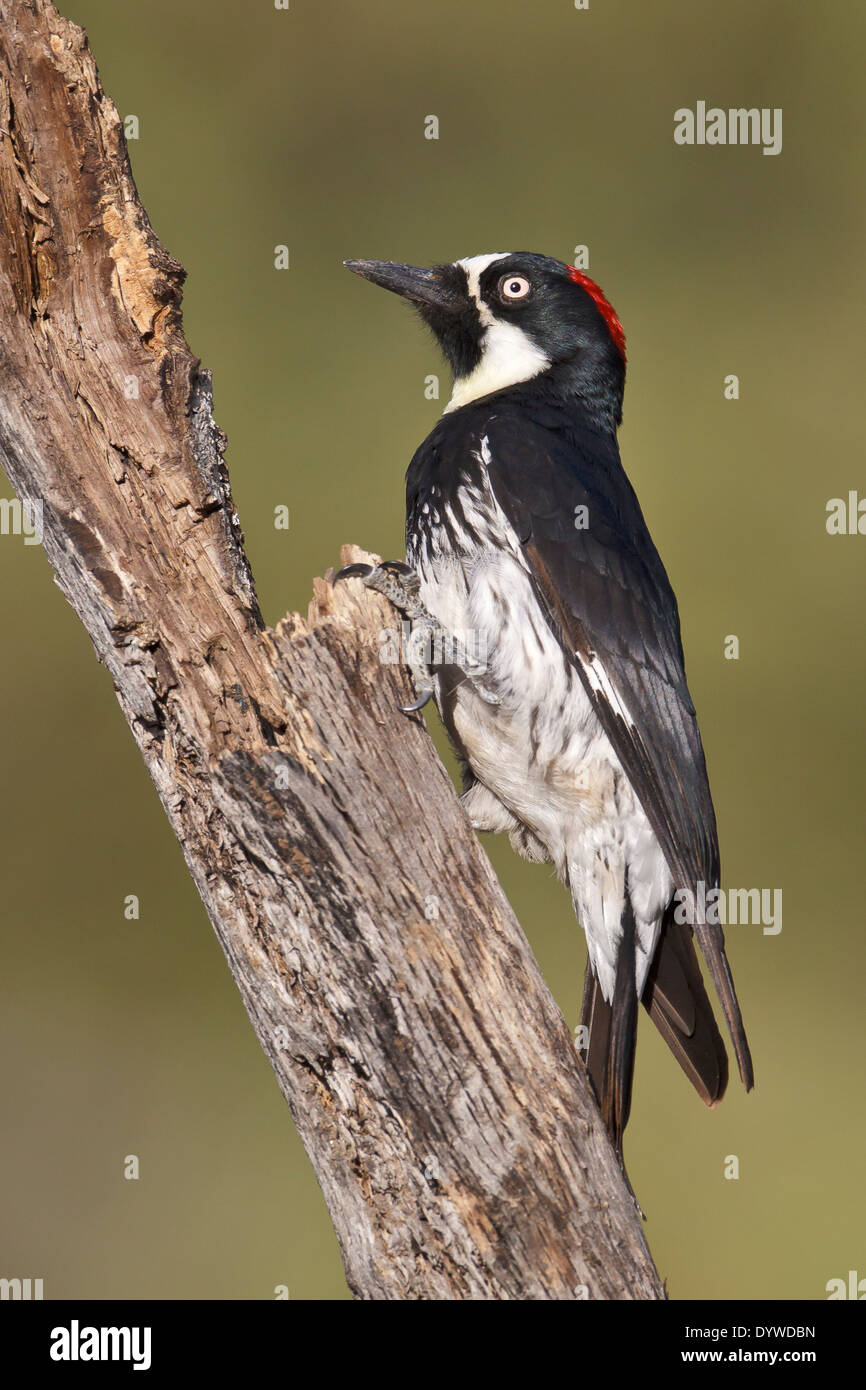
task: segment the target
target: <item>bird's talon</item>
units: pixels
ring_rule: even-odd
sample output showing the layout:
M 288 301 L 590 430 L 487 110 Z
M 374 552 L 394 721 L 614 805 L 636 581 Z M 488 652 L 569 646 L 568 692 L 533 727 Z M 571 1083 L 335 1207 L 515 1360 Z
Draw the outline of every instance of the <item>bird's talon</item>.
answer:
M 383 561 L 378 568 L 388 571 L 405 575 L 415 574 L 410 565 L 394 559 L 390 561 Z
M 341 581 L 351 577 L 366 578 L 373 572 L 373 566 L 362 563 L 354 563 L 343 567 L 333 576 L 332 584 L 335 585 Z
M 397 709 L 407 715 L 417 712 L 424 708 L 431 698 L 433 694 L 432 689 L 426 689 L 416 701 L 406 706 L 397 705 Z

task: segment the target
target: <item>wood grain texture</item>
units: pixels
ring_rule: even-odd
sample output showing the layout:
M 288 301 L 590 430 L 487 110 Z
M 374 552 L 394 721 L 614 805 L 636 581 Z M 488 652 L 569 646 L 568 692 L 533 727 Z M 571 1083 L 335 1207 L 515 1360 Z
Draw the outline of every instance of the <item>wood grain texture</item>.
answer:
M 337 588 L 319 579 L 307 619 L 291 614 L 271 632 L 262 623 L 212 412 L 210 379 L 184 341 L 180 311 L 183 270 L 159 244 L 137 197 L 117 112 L 104 94 L 84 34 L 43 0 L 0 0 L 0 457 L 20 497 L 43 501 L 44 550 L 111 679 L 325 1194 L 354 1294 L 370 1298 L 661 1298 L 664 1293 L 568 1031 L 422 725 L 394 709 L 411 694 L 402 668 L 379 661 L 379 633 L 398 621 L 385 602 L 352 580 Z M 347 546 L 344 562 L 364 555 Z

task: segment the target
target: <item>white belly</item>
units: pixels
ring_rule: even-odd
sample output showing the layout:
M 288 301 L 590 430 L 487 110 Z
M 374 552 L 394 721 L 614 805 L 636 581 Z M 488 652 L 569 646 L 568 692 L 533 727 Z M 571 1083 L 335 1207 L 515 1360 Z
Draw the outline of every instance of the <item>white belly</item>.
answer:
M 472 560 L 439 554 L 413 557 L 421 579 L 421 599 L 440 624 L 486 661 L 485 685 L 497 695 L 498 705 L 484 700 L 468 679 L 449 692 L 436 686 L 443 717 L 451 720 L 476 779 L 542 844 L 571 892 L 579 920 L 585 929 L 590 956 L 606 999 L 612 997 L 624 902 L 626 874 L 637 927 L 637 987 L 643 989 L 662 917 L 674 887 L 658 843 L 592 707 L 575 666 L 569 661 L 541 612 L 520 556 L 500 547 L 477 551 Z M 504 829 L 503 822 L 478 828 Z

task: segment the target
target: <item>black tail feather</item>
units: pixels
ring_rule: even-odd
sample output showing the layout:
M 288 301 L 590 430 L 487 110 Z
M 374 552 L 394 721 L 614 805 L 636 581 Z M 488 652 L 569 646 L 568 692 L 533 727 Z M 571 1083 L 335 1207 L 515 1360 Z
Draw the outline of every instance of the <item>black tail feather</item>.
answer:
M 705 986 L 694 947 L 691 926 L 675 922 L 672 907 L 666 913 L 642 1000 L 654 1023 L 699 1095 L 711 1107 L 724 1095 L 728 1079 L 728 1060 L 726 1051 Z
M 712 1106 L 724 1095 L 728 1079 L 728 1057 L 705 986 L 694 946 L 691 927 L 674 921 L 673 905 L 667 910 L 642 999 L 644 1007 L 693 1086 L 706 1104 Z M 587 966 L 580 1022 L 588 1029 L 587 1067 L 604 1122 L 620 1154 L 630 1107 L 637 1028 L 637 1005 L 635 975 L 635 923 L 627 894 L 613 998 L 610 1004 L 605 1001 L 590 962 Z
M 695 926 L 694 933 L 709 969 L 727 1021 L 741 1079 L 746 1090 L 751 1090 L 754 1084 L 753 1064 L 740 1009 L 724 947 L 724 937 L 721 927 L 716 924 L 701 923 Z
M 635 970 L 635 922 L 627 892 L 622 921 L 622 932 L 612 1002 L 606 1003 L 590 963 L 587 967 L 581 1018 L 589 1033 L 587 1068 L 606 1127 L 621 1157 L 623 1135 L 630 1109 L 637 1031 L 637 1004 Z

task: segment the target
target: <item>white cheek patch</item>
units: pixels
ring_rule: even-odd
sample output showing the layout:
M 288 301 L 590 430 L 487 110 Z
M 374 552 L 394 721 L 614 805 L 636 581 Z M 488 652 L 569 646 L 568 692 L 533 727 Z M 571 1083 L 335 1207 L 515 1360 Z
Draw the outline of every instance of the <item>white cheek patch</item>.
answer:
M 550 358 L 515 324 L 494 321 L 485 331 L 482 341 L 482 356 L 479 365 L 467 376 L 456 379 L 445 414 L 476 399 L 515 384 L 529 380 L 550 367 Z
M 550 358 L 514 323 L 498 320 L 480 297 L 480 277 L 490 264 L 508 257 L 512 253 L 506 252 L 468 258 L 457 262 L 466 272 L 468 289 L 477 306 L 484 332 L 481 342 L 481 361 L 469 375 L 456 379 L 450 399 L 444 413 L 448 413 L 474 400 L 510 386 L 529 380 L 550 366 Z

